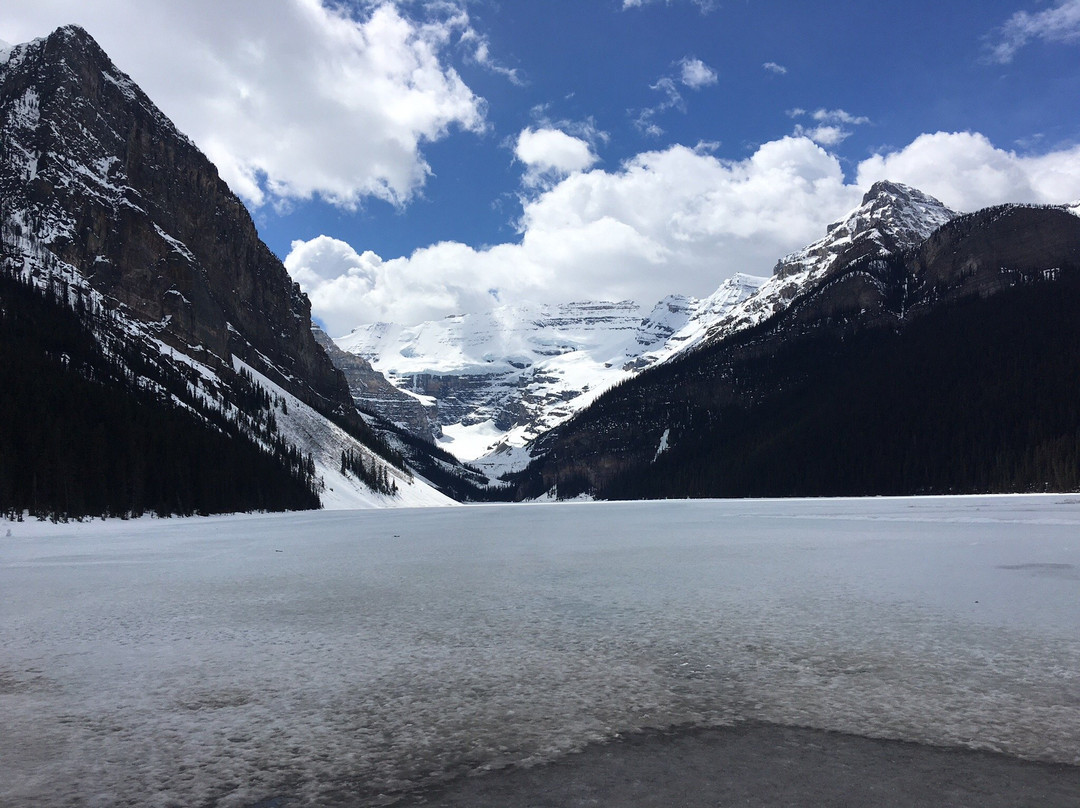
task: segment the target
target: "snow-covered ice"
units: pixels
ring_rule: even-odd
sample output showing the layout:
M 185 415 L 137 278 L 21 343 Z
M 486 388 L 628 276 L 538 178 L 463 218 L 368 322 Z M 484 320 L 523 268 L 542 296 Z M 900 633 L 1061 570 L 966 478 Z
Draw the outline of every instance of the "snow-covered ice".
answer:
M 1035 759 L 1080 764 L 1080 497 L 1033 497 L 695 502 L 466 507 L 71 524 L 0 522 L 0 762 L 0 804 L 24 806 L 249 805 L 280 796 L 295 804 L 360 805 L 456 774 L 553 759 L 590 742 L 647 727 L 724 724 L 750 719 L 999 751 Z

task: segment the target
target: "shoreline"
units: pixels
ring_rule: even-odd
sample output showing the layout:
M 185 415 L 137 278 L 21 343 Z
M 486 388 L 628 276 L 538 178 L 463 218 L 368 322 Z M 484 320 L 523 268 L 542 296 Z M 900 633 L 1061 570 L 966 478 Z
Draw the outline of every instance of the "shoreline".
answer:
M 1080 799 L 1080 767 L 1022 759 L 995 752 L 954 747 L 936 747 L 908 741 L 880 739 L 808 728 L 754 722 L 727 727 L 679 727 L 635 733 L 592 745 L 558 760 L 529 768 L 509 768 L 459 778 L 439 786 L 402 795 L 383 804 L 399 808 L 571 808 L 590 806 L 597 808 L 713 808 L 723 806 L 867 806 L 902 808 L 913 806 L 1001 808 L 1074 808 Z

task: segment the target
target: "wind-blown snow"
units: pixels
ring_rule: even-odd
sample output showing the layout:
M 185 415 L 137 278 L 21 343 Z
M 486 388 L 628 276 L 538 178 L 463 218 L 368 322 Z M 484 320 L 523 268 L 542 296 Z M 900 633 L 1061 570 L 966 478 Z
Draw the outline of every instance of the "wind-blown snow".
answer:
M 646 727 L 720 724 L 756 719 L 928 743 L 990 749 L 1041 760 L 1080 764 L 1080 498 L 1069 496 L 970 498 L 642 503 L 484 507 L 70 524 L 0 522 L 0 698 L 2 705 L 0 804 L 65 806 L 266 805 L 375 805 L 388 795 L 458 773 L 553 759 L 592 741 Z

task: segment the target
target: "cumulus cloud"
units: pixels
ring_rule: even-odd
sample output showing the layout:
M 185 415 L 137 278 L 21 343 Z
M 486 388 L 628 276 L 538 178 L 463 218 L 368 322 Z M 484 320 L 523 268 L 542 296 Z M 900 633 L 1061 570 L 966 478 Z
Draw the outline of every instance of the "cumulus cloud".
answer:
M 835 146 L 847 139 L 853 132 L 838 126 L 830 125 L 823 125 L 809 128 L 796 124 L 795 131 L 796 136 L 804 136 L 823 146 Z
M 783 75 L 787 74 L 788 70 L 786 67 L 778 63 L 769 61 L 764 63 L 762 66 L 765 70 L 779 75 Z
M 1080 0 L 1059 0 L 1056 6 L 1036 13 L 1018 11 L 997 31 L 992 35 L 989 47 L 990 60 L 1003 64 L 1011 62 L 1018 51 L 1034 40 L 1063 43 L 1080 42 Z
M 697 89 L 718 83 L 718 77 L 715 71 L 699 59 L 687 57 L 678 62 L 681 68 L 681 80 L 684 85 L 693 89 Z
M 526 184 L 536 185 L 590 168 L 598 159 L 587 141 L 570 135 L 558 129 L 550 128 L 533 129 L 528 127 L 519 134 L 514 150 L 516 158 L 527 166 Z
M 1005 202 L 1064 203 L 1080 197 L 1080 145 L 1040 155 L 1026 156 L 995 147 L 983 134 L 967 132 L 939 133 L 924 134 L 902 149 L 872 156 L 858 166 L 857 183 L 866 186 L 879 179 L 888 179 L 912 185 L 936 197 L 956 210 L 969 211 Z
M 612 170 L 577 171 L 525 200 L 518 241 L 481 249 L 454 242 L 436 244 L 388 261 L 327 238 L 296 242 L 285 264 L 312 298 L 313 310 L 336 337 L 359 324 L 384 320 L 413 323 L 454 313 L 487 310 L 498 302 L 562 302 L 575 299 L 633 299 L 648 307 L 670 292 L 706 295 L 735 272 L 768 274 L 779 257 L 824 235 L 825 226 L 856 206 L 865 190 L 876 180 L 889 179 L 917 186 L 960 211 L 1008 201 L 1066 202 L 1080 198 L 1080 146 L 1028 157 L 998 148 L 977 132 L 924 134 L 904 148 L 875 154 L 858 165 L 852 178 L 846 178 L 838 158 L 806 137 L 787 137 L 764 144 L 744 160 L 724 160 L 708 149 L 677 146 L 641 154 Z
M 369 254 L 358 256 L 339 241 L 330 250 L 325 241 L 297 242 L 285 264 L 311 297 L 315 313 L 336 336 L 361 323 L 388 320 L 409 323 L 489 308 L 496 302 L 556 302 L 574 299 L 633 299 L 649 306 L 672 291 L 706 295 L 735 271 L 768 273 L 779 256 L 822 235 L 824 225 L 858 203 L 861 190 L 845 183 L 838 160 L 805 138 L 787 138 L 765 144 L 743 161 L 722 160 L 703 148 L 672 147 L 639 155 L 612 171 L 576 172 L 524 202 L 518 242 L 480 249 L 449 241 L 418 250 L 409 256 L 382 261 Z
M 446 49 L 463 38 L 471 41 L 476 59 L 489 58 L 472 33 L 463 4 L 445 2 L 423 6 L 423 18 L 413 19 L 391 0 L 348 5 L 327 0 L 281 0 L 270 12 L 260 3 L 223 3 L 218 0 L 189 0 L 183 4 L 164 0 L 118 0 L 89 3 L 78 0 L 38 0 L 14 12 L 0 8 L 0 28 L 9 38 L 30 39 L 72 21 L 85 27 L 177 124 L 214 161 L 231 188 L 253 204 L 318 196 L 340 206 L 352 207 L 371 196 L 401 205 L 416 193 L 431 172 L 423 156 L 423 144 L 443 138 L 456 128 L 480 133 L 485 125 L 484 104 L 445 60 Z M 135 19 L 143 31 L 168 31 L 169 46 L 163 49 L 160 37 L 126 35 Z

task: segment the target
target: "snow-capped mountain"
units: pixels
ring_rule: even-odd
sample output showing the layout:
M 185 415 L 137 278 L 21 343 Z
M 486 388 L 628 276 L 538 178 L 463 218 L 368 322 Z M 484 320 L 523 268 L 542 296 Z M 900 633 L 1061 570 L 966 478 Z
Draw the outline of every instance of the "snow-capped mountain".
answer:
M 670 295 L 647 312 L 634 302 L 579 302 L 556 305 L 501 306 L 489 312 L 456 316 L 408 327 L 384 322 L 363 326 L 336 340 L 337 347 L 368 362 L 401 389 L 429 408 L 440 427 L 439 443 L 456 456 L 497 472 L 519 464 L 528 457 L 517 450 L 537 435 L 567 420 L 607 389 L 648 367 L 689 349 L 704 338 L 710 324 L 757 289 L 764 279 L 739 275 L 725 282 L 714 295 L 702 300 Z
M 829 227 L 824 238 L 779 260 L 770 278 L 739 274 L 723 282 L 714 294 L 701 300 L 679 295 L 668 296 L 646 314 L 636 303 L 573 303 L 560 306 L 504 307 L 485 314 L 465 315 L 408 327 L 383 322 L 364 326 L 335 341 L 340 349 L 369 361 L 373 368 L 429 408 L 440 428 L 439 442 L 456 456 L 497 472 L 522 465 L 530 456 L 519 448 L 588 406 L 600 393 L 646 369 L 760 322 L 784 308 L 801 292 L 825 281 L 834 268 L 864 256 L 885 257 L 915 246 L 956 214 L 931 196 L 899 183 L 878 182 L 866 193 L 860 206 Z
M 770 278 L 752 295 L 747 297 L 710 323 L 708 340 L 713 341 L 762 322 L 788 306 L 800 293 L 821 283 L 837 268 L 867 256 L 882 258 L 916 247 L 939 227 L 958 215 L 933 197 L 909 186 L 880 180 L 865 193 L 861 204 L 840 220 L 828 226 L 823 238 L 779 260 Z
M 879 225 L 861 232 L 875 232 L 859 250 L 858 231 L 838 256 L 819 245 L 780 263 L 813 280 L 797 286 L 789 297 L 765 299 L 776 313 L 756 325 L 745 317 L 675 362 L 661 363 L 600 398 L 570 421 L 542 435 L 528 447 L 532 462 L 524 472 L 507 478 L 519 498 L 588 496 L 609 499 L 708 497 L 854 496 L 891 494 L 1074 490 L 1080 483 L 1080 415 L 1075 388 L 1080 374 L 1080 221 L 1069 206 L 1012 205 L 996 206 L 950 219 L 913 247 L 896 251 Z
M 28 345 L 45 344 L 40 366 L 57 389 L 74 390 L 84 381 L 103 384 L 111 401 L 133 401 L 132 413 L 152 409 L 169 428 L 140 436 L 170 455 L 169 478 L 152 497 L 132 496 L 128 510 L 152 509 L 179 512 L 230 508 L 229 499 L 205 488 L 198 478 L 213 471 L 214 459 L 183 452 L 184 440 L 209 441 L 220 454 L 242 444 L 241 456 L 278 465 L 327 507 L 448 502 L 405 469 L 399 454 L 373 431 L 356 412 L 346 381 L 311 335 L 310 303 L 258 235 L 245 207 L 220 178 L 214 166 L 111 61 L 86 31 L 69 25 L 40 40 L 8 48 L 0 54 L 0 265 L 10 299 L 29 300 L 39 314 L 34 328 L 60 323 L 67 343 L 40 339 L 10 317 L 6 325 Z M 108 456 L 108 446 L 131 445 L 113 458 L 138 487 L 148 460 L 137 442 L 120 432 L 84 448 Z M 243 507 L 275 507 L 274 480 L 269 488 L 250 490 Z M 168 492 L 175 480 L 192 480 L 182 497 Z M 130 425 L 115 417 L 108 428 L 123 431 Z M 77 315 L 74 322 L 61 309 L 66 306 Z M 72 355 L 90 357 L 77 367 Z M 85 435 L 72 435 L 72 443 L 89 440 Z M 23 462 L 36 462 L 27 449 Z

